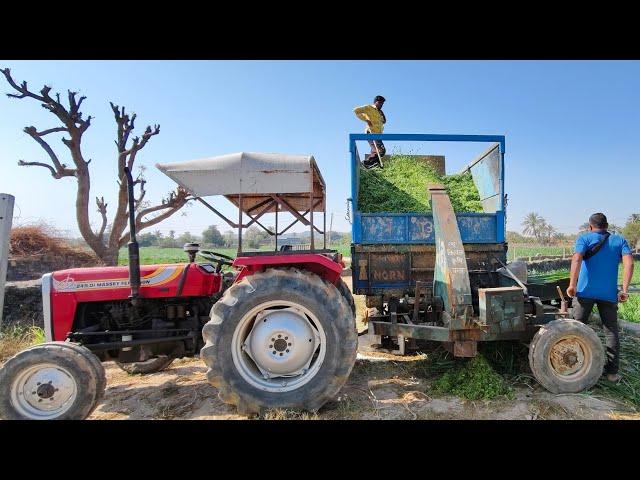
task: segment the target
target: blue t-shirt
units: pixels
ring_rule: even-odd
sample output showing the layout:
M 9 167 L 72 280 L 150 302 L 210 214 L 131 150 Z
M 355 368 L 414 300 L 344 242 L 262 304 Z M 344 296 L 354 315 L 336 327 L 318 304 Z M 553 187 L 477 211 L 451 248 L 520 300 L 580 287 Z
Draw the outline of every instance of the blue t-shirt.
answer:
M 596 254 L 587 260 L 583 259 L 578 279 L 576 295 L 579 297 L 603 300 L 611 302 L 617 302 L 617 288 L 618 268 L 622 255 L 631 254 L 631 250 L 626 240 L 621 235 L 611 234 L 607 240 Z M 589 249 L 598 243 L 604 234 L 597 232 L 590 232 L 576 238 L 575 252 L 583 254 Z

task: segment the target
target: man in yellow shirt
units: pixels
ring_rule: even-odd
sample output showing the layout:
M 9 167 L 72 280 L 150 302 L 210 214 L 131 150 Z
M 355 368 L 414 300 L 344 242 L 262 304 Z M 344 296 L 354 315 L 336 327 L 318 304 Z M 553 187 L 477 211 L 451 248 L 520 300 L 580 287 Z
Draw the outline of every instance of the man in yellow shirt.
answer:
M 366 105 L 354 108 L 354 112 L 359 119 L 364 121 L 368 124 L 364 133 L 382 133 L 386 122 L 386 118 L 382 110 L 382 107 L 385 101 L 384 97 L 379 95 L 374 98 L 374 103 L 371 105 Z M 381 140 L 367 140 L 371 148 L 371 152 L 364 161 L 363 163 L 366 168 L 371 168 L 377 165 L 381 167 L 381 160 L 378 153 L 383 157 L 386 153 L 386 148 Z

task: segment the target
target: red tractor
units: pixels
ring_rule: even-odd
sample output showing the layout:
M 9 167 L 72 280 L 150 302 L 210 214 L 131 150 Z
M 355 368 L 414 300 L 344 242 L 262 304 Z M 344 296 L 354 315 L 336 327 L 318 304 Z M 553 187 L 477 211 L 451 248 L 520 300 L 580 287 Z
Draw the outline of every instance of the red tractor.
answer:
M 338 393 L 355 364 L 357 342 L 354 299 L 340 276 L 344 266 L 340 253 L 326 249 L 326 186 L 313 157 L 257 153 L 239 153 L 191 161 L 156 166 L 232 227 L 238 229 L 238 253 L 235 259 L 214 252 L 200 250 L 198 244 L 186 244 L 189 263 L 140 266 L 133 205 L 133 182 L 128 169 L 130 227 L 129 266 L 68 269 L 43 275 L 42 284 L 44 319 L 47 343 L 28 348 L 7 361 L 0 370 L 0 416 L 7 419 L 84 419 L 97 407 L 107 384 L 102 361 L 115 360 L 119 366 L 130 373 L 149 373 L 165 369 L 174 359 L 200 355 L 208 367 L 207 377 L 224 402 L 236 405 L 240 413 L 257 413 L 266 408 L 292 408 L 316 410 Z M 242 251 L 242 231 L 255 223 L 274 237 L 274 251 Z M 310 228 L 310 246 L 303 251 L 292 245 L 278 245 L 278 237 L 299 221 Z M 231 221 L 201 197 L 222 194 L 239 209 L 238 222 Z M 267 213 L 275 214 L 275 229 L 266 228 L 259 220 Z M 294 221 L 284 228 L 278 228 L 279 215 L 290 215 Z M 315 249 L 314 231 L 324 237 L 323 249 Z M 314 214 L 323 213 L 323 230 L 314 224 Z M 197 255 L 207 260 L 201 263 L 194 261 Z

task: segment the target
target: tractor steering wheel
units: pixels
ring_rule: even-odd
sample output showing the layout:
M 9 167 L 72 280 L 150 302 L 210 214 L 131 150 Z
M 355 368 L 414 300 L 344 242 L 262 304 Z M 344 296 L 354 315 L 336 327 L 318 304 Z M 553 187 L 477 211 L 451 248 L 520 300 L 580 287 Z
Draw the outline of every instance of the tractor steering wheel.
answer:
M 197 253 L 204 258 L 212 261 L 218 263 L 216 270 L 219 272 L 221 269 L 222 265 L 226 265 L 231 266 L 234 258 L 218 253 L 204 250 L 201 250 Z

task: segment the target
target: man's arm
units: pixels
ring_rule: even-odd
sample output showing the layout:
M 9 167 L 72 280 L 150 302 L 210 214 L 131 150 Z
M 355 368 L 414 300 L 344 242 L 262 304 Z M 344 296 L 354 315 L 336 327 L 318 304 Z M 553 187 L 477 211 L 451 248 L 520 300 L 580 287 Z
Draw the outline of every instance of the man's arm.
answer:
M 628 289 L 633 275 L 634 267 L 634 263 L 632 254 L 626 254 L 622 256 L 623 268 L 623 281 L 622 292 L 620 293 L 619 300 L 624 303 L 628 298 Z
M 566 292 L 569 297 L 575 297 L 576 293 L 577 282 L 579 275 L 583 258 L 583 254 L 578 252 L 573 254 L 572 258 L 570 276 L 570 282 Z
M 586 252 L 587 246 L 585 240 L 585 236 L 579 236 L 576 240 L 574 249 L 574 253 L 572 257 L 570 276 L 570 282 L 566 292 L 569 297 L 575 297 L 578 279 L 584 254 Z
M 359 119 L 366 122 L 370 125 L 370 121 L 368 115 L 368 109 L 371 107 L 368 105 L 364 105 L 366 106 L 357 107 L 353 110 L 357 117 Z

